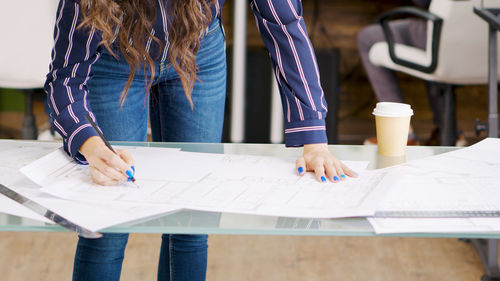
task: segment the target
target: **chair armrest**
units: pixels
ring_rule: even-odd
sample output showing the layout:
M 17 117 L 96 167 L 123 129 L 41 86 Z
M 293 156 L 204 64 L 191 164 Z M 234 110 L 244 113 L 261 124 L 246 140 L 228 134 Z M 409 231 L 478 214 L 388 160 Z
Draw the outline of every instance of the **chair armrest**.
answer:
M 492 27 L 498 29 L 496 30 L 500 30 L 500 18 L 498 18 L 498 14 L 500 14 L 500 9 L 494 9 L 480 8 L 474 7 L 474 13 L 475 13 L 484 20 Z
M 438 62 L 438 56 L 440 37 L 443 20 L 436 15 L 421 9 L 413 7 L 400 7 L 384 13 L 376 19 L 376 23 L 381 25 L 388 45 L 389 53 L 391 59 L 394 63 L 426 73 L 432 73 L 436 69 Z M 409 15 L 419 17 L 433 22 L 433 24 L 431 54 L 431 61 L 430 65 L 426 66 L 397 57 L 395 51 L 395 44 L 394 37 L 388 23 L 389 20 L 399 16 L 407 16 Z

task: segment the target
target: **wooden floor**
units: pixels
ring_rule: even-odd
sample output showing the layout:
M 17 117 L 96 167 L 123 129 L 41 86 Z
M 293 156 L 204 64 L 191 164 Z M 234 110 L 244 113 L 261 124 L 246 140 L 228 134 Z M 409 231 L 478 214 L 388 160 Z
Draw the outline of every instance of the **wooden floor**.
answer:
M 242 236 L 212 235 L 209 239 L 209 247 L 207 280 L 252 281 L 256 280 L 289 281 L 322 281 L 333 280 L 356 281 L 360 280 L 381 281 L 431 281 L 436 280 L 479 281 L 483 273 L 478 256 L 469 244 L 453 239 L 407 238 L 387 237 L 383 238 L 351 237 L 301 237 L 279 236 Z M 37 280 L 63 281 L 71 279 L 74 250 L 77 239 L 75 234 L 67 233 L 0 233 L 0 269 L 2 281 Z M 160 235 L 135 234 L 131 236 L 127 249 L 121 280 L 128 281 L 156 280 L 156 273 L 160 242 Z

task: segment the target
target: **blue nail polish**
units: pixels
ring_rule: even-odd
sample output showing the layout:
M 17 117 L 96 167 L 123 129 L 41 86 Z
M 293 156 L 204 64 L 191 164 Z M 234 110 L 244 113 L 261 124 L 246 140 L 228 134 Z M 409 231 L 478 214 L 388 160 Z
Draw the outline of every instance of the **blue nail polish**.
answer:
M 326 182 L 326 179 L 323 175 L 321 178 L 322 182 Z
M 303 167 L 298 167 L 298 172 L 300 175 L 303 171 Z
M 132 171 L 133 169 L 133 173 L 135 176 L 135 167 L 133 166 L 131 166 Z
M 133 181 L 131 180 L 133 179 L 129 177 L 127 180 L 129 182 Z
M 341 174 L 340 176 L 341 178 L 345 178 L 347 177 L 343 174 Z
M 129 178 L 132 178 L 133 176 L 133 172 L 131 170 L 127 170 L 126 173 L 128 177 L 129 175 Z
M 334 181 L 339 181 L 339 178 L 336 176 L 333 177 Z

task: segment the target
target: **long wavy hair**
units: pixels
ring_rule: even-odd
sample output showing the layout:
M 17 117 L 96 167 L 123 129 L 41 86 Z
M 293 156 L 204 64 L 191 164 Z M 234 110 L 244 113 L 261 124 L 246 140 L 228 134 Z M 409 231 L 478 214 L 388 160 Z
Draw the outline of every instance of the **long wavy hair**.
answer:
M 146 96 L 150 89 L 155 73 L 154 60 L 147 51 L 147 43 L 150 39 L 159 46 L 158 50 L 163 50 L 164 42 L 152 34 L 152 26 L 157 14 L 156 7 L 157 1 L 162 1 L 163 6 L 170 5 L 169 30 L 169 53 L 168 58 L 170 63 L 179 76 L 187 98 L 193 108 L 191 96 L 194 84 L 197 78 L 196 54 L 200 46 L 201 35 L 206 29 L 212 18 L 211 7 L 217 0 L 79 0 L 81 13 L 84 17 L 78 28 L 96 29 L 102 32 L 102 39 L 100 43 L 114 56 L 119 58 L 113 49 L 116 39 L 119 50 L 129 65 L 130 73 L 119 100 L 123 104 L 131 85 L 136 71 L 141 65 L 145 72 L 149 68 L 151 76 L 147 83 Z

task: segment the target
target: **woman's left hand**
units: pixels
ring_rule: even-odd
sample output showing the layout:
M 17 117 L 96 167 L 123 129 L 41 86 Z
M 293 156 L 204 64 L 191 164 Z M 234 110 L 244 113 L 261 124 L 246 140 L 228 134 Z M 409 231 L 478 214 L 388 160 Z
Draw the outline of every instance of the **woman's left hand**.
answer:
M 346 176 L 357 177 L 357 174 L 330 153 L 326 143 L 319 144 L 308 144 L 304 145 L 303 156 L 296 160 L 296 165 L 299 175 L 304 175 L 306 171 L 314 171 L 316 178 L 321 182 L 325 182 L 329 180 L 333 182 L 338 182 L 346 179 Z

